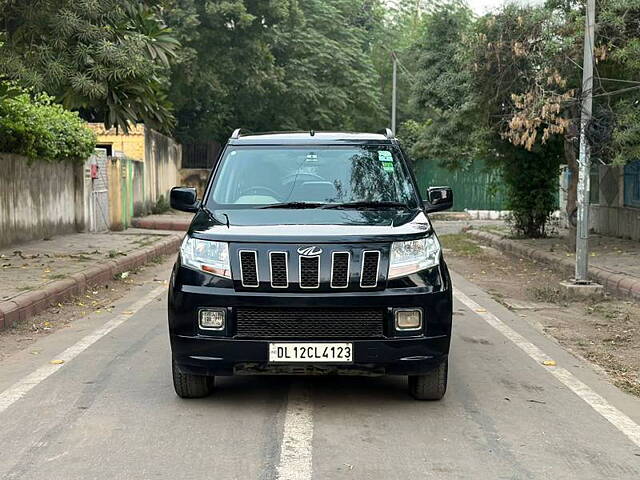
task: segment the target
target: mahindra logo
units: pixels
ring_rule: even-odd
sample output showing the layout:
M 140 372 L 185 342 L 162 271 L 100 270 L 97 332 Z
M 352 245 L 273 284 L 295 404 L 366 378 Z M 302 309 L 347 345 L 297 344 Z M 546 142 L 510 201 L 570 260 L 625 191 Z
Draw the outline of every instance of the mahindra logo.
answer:
M 319 248 L 315 246 L 310 246 L 308 247 L 301 247 L 297 249 L 298 254 L 304 256 L 312 256 L 319 255 L 322 253 L 322 249 Z

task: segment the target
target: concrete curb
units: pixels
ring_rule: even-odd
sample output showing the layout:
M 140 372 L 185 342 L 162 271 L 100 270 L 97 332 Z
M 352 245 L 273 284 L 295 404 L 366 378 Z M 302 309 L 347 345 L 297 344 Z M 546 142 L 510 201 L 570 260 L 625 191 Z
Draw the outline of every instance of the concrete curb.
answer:
M 138 228 L 156 230 L 186 231 L 191 223 L 191 219 L 178 218 L 174 219 L 160 219 L 138 218 L 133 218 L 131 223 L 134 227 Z
M 83 293 L 86 289 L 99 284 L 108 284 L 118 274 L 141 266 L 156 257 L 173 253 L 177 251 L 182 239 L 181 235 L 173 234 L 152 245 L 139 250 L 135 250 L 126 256 L 97 265 L 71 275 L 67 278 L 50 283 L 40 290 L 30 291 L 16 296 L 9 300 L 0 302 L 0 331 L 11 327 L 19 321 L 25 321 L 46 309 L 50 306 L 67 300 Z
M 517 242 L 492 233 L 475 230 L 468 230 L 469 235 L 485 242 L 502 251 L 510 254 L 528 258 L 541 262 L 551 267 L 556 271 L 570 277 L 574 275 L 575 265 L 573 260 L 559 258 L 541 250 L 521 244 Z M 589 277 L 594 281 L 602 285 L 607 292 L 617 296 L 633 298 L 640 301 L 640 279 L 627 275 L 611 272 L 596 266 L 589 266 Z

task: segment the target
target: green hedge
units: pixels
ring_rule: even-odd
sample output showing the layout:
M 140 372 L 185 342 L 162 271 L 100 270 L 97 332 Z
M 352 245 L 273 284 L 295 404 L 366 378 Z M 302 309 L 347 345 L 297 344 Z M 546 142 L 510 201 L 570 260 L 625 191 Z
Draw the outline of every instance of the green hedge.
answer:
M 22 92 L 17 94 L 0 97 L 0 152 L 7 153 L 13 153 L 25 156 L 32 160 L 82 162 L 91 155 L 95 146 L 96 138 L 94 134 L 79 117 L 77 113 L 66 110 L 60 105 L 55 103 L 51 97 L 43 94 L 33 96 L 27 93 Z

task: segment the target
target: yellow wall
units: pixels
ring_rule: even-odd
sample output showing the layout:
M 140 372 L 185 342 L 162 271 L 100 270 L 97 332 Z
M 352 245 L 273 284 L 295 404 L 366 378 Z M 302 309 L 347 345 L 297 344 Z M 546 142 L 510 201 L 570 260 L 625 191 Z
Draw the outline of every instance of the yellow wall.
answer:
M 97 134 L 97 144 L 111 144 L 114 151 L 121 151 L 128 157 L 141 161 L 145 161 L 145 126 L 142 124 L 138 124 L 130 128 L 129 133 L 124 135 L 122 132 L 117 133 L 115 129 L 106 130 L 102 124 L 90 123 L 89 127 Z
M 89 127 L 97 134 L 97 143 L 103 145 L 111 145 L 113 150 L 123 152 L 126 158 L 112 158 L 109 170 L 109 197 L 111 224 L 112 229 L 127 227 L 129 209 L 138 215 L 149 212 L 155 207 L 161 196 L 168 200 L 170 189 L 179 183 L 179 172 L 181 164 L 181 146 L 175 140 L 149 128 L 145 128 L 144 124 L 138 124 L 130 129 L 128 134 L 116 133 L 115 129 L 106 130 L 102 124 L 90 123 Z M 133 171 L 128 171 L 130 163 Z M 128 207 L 131 200 L 131 209 Z

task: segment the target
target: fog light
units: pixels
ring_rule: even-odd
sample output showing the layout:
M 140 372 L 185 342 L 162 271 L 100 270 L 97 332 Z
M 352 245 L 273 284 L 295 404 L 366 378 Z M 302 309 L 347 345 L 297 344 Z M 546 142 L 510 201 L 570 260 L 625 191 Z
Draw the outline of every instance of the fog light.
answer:
M 223 330 L 225 327 L 226 309 L 201 309 L 199 312 L 199 328 L 206 330 Z
M 395 309 L 395 326 L 397 330 L 407 331 L 408 330 L 418 330 L 422 328 L 422 309 Z

